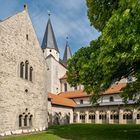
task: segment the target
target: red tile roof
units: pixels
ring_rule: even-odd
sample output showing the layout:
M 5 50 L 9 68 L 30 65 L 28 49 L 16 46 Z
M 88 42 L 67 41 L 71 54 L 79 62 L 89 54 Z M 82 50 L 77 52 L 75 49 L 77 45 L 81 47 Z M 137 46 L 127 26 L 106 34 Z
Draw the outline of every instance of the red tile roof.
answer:
M 72 91 L 66 92 L 62 92 L 57 95 L 50 93 L 49 92 L 48 98 L 52 99 L 51 100 L 52 105 L 53 104 L 66 106 L 71 107 L 75 107 L 76 105 L 76 104 L 73 99 L 74 98 L 89 97 L 92 95 L 88 94 L 82 90 L 78 90 L 80 91 Z M 105 95 L 113 94 L 121 92 L 121 89 L 127 85 L 125 84 L 115 84 L 111 86 L 111 87 L 101 94 L 102 96 Z
M 91 96 L 82 90 L 77 90 L 79 91 L 75 91 L 63 92 L 59 93 L 59 96 L 66 98 L 78 98 L 83 97 L 87 97 Z
M 68 99 L 54 94 L 50 93 L 49 92 L 48 97 L 51 98 L 51 103 L 56 105 L 60 105 L 70 107 L 75 107 L 76 105 L 76 104 L 72 99 Z
M 127 84 L 123 83 L 119 83 L 121 84 L 114 84 L 103 93 L 102 92 L 103 96 L 105 94 L 110 94 L 117 93 L 121 92 L 121 89 L 125 87 Z

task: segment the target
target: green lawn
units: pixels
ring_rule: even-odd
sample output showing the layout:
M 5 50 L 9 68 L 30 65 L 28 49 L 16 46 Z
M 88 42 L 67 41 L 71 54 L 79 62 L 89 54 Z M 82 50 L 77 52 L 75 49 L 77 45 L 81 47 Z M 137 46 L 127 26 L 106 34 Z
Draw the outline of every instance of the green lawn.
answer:
M 6 138 L 4 138 L 0 139 L 1 140 L 62 140 L 66 139 L 73 140 L 140 140 L 140 125 L 110 125 L 86 124 L 71 124 L 73 125 L 57 126 L 52 127 L 46 132 L 23 136 L 17 136 Z

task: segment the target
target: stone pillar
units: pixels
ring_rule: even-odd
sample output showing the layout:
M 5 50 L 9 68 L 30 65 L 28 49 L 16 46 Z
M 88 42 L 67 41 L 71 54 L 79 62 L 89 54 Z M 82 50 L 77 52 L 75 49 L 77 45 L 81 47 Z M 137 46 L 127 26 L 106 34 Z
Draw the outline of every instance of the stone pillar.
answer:
M 77 123 L 80 123 L 80 112 L 77 112 Z
M 70 115 L 70 123 L 73 123 L 73 112 L 71 112 Z
M 123 124 L 123 110 L 121 108 L 119 111 L 119 124 Z
M 109 125 L 110 121 L 110 110 L 107 110 L 107 114 L 106 123 L 108 123 Z
M 99 112 L 100 111 L 96 110 L 95 115 L 95 123 L 99 123 Z
M 133 123 L 136 124 L 137 112 L 137 110 L 135 108 L 133 111 L 133 115 L 132 120 L 133 118 Z
M 89 121 L 89 111 L 84 112 L 86 113 L 86 118 L 85 122 L 88 123 Z

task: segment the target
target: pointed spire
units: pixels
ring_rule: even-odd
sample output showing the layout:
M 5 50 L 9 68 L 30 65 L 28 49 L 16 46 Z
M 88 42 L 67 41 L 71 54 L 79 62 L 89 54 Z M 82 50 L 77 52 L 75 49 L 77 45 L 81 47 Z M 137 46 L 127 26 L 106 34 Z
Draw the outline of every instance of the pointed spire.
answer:
M 45 32 L 42 44 L 41 48 L 42 46 L 42 49 L 48 48 L 53 49 L 55 49 L 58 53 L 59 51 L 55 37 L 55 36 L 52 26 L 50 18 L 50 14 L 51 15 L 49 11 L 48 13 L 49 19 L 48 20 Z
M 66 44 L 64 53 L 63 60 L 64 64 L 67 65 L 68 58 L 69 60 L 72 56 L 71 50 L 69 46 L 68 39 L 68 37 L 66 37 Z

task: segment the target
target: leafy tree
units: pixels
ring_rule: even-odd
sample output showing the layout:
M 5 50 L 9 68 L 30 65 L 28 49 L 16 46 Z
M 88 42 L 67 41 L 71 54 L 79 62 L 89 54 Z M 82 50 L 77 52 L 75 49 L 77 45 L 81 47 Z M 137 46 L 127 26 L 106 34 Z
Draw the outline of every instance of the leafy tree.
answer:
M 86 91 L 92 93 L 96 94 L 94 101 L 98 99 L 100 93 L 108 88 L 114 81 L 118 81 L 123 78 L 127 78 L 127 77 L 131 76 L 135 77 L 135 82 L 128 84 L 123 90 L 122 96 L 126 102 L 128 98 L 135 100 L 139 93 L 140 85 L 140 0 L 101 0 L 103 1 L 97 0 L 87 0 L 88 12 L 88 16 L 90 20 L 92 25 L 101 32 L 101 36 L 96 41 L 92 41 L 89 47 L 82 48 L 77 52 L 69 62 L 68 70 L 68 79 L 69 83 L 73 85 L 77 83 L 84 85 Z

